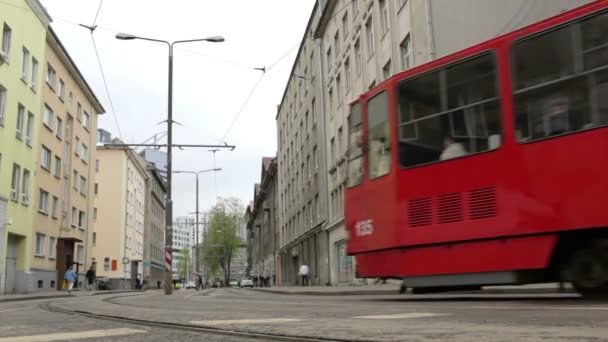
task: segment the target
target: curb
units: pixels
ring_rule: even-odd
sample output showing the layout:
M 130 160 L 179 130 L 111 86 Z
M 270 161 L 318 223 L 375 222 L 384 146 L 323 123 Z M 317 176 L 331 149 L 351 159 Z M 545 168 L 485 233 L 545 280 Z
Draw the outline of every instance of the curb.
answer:
M 69 294 L 61 294 L 63 295 L 49 296 L 33 296 L 29 297 L 11 298 L 0 298 L 0 303 L 8 302 L 23 301 L 33 300 L 48 299 L 64 298 L 71 297 L 76 297 L 75 295 Z
M 426 295 L 454 295 L 458 294 L 467 295 L 508 295 L 531 294 L 545 294 L 549 295 L 572 294 L 577 294 L 578 292 L 572 288 L 567 288 L 560 292 L 557 288 L 543 288 L 527 289 L 523 288 L 521 289 L 489 289 L 473 291 L 452 291 L 423 294 Z M 268 290 L 260 288 L 252 288 L 252 290 L 266 293 L 270 293 L 290 295 L 332 296 L 368 295 L 399 295 L 399 289 L 397 288 L 393 290 L 371 290 L 363 291 L 351 290 L 330 292 L 314 291 L 301 291 L 297 292 L 276 290 Z M 412 294 L 409 293 L 405 296 Z

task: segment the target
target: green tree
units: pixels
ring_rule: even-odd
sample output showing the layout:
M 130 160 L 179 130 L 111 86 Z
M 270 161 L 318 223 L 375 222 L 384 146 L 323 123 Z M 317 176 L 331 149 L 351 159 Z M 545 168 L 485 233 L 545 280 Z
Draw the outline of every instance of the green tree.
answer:
M 181 279 L 186 279 L 188 271 L 192 271 L 191 264 L 191 260 L 189 250 L 186 246 L 186 248 L 181 249 L 178 253 L 175 258 L 177 265 L 176 264 L 178 275 L 179 275 Z
M 244 207 L 238 198 L 221 198 L 215 206 L 209 211 L 208 218 L 206 236 L 202 244 L 203 256 L 203 260 L 210 276 L 221 271 L 224 276 L 224 283 L 228 284 L 231 272 L 231 264 L 233 257 L 242 243 L 238 235 L 238 228 L 243 221 L 245 212 Z

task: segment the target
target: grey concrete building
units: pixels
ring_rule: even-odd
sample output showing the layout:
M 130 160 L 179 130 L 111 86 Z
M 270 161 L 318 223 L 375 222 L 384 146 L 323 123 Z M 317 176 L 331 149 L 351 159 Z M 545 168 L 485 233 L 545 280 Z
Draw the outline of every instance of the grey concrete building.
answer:
M 372 0 L 318 0 L 313 9 L 277 114 L 280 253 L 284 284 L 294 284 L 298 265 L 305 263 L 311 265 L 313 284 L 355 282 L 355 260 L 345 254 L 344 197 L 345 190 L 349 103 L 365 92 L 396 73 L 449 54 L 518 28 L 590 2 L 590 0 Z
M 166 194 L 165 183 L 155 165 L 147 162 L 146 169 L 149 175 L 146 185 L 146 197 L 144 225 L 145 230 L 144 232 L 143 279 L 150 287 L 155 288 L 158 281 L 164 282 L 165 269 L 164 264 L 165 218 L 165 207 L 164 202 Z
M 324 102 L 325 88 L 321 58 L 321 47 L 318 40 L 312 40 L 312 30 L 319 4 L 316 4 L 308 23 L 281 102 L 278 108 L 277 120 L 278 139 L 277 172 L 278 176 L 279 220 L 281 285 L 296 285 L 298 278 L 298 270 L 301 264 L 309 265 L 311 283 L 317 285 L 326 284 L 329 280 L 327 233 L 322 229 L 327 219 L 327 190 L 326 164 Z
M 147 148 L 142 151 L 138 153 L 149 162 L 153 163 L 156 167 L 164 182 L 167 183 L 167 154 L 166 152 L 150 148 Z
M 276 284 L 277 280 L 281 279 L 280 274 L 278 246 L 279 236 L 279 232 L 277 229 L 277 211 L 278 207 L 277 198 L 277 177 L 276 173 L 277 169 L 276 158 L 265 157 L 262 159 L 261 180 L 261 184 L 255 184 L 254 191 L 254 201 L 248 206 L 247 217 L 249 232 L 248 254 L 249 258 L 249 274 L 254 275 L 270 275 L 272 284 Z

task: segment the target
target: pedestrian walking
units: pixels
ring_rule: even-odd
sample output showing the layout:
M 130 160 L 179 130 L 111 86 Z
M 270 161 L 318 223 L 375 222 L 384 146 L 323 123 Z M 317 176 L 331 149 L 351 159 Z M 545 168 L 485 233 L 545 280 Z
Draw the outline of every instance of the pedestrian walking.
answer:
M 264 270 L 263 277 L 263 287 L 269 287 L 269 274 L 267 270 L 265 272 Z
M 96 279 L 96 274 L 94 268 L 93 270 L 93 266 L 90 266 L 89 270 L 87 271 L 85 275 L 87 282 L 88 291 L 91 291 L 93 287 L 93 285 Z
M 64 275 L 64 279 L 68 282 L 68 293 L 71 293 L 72 287 L 73 289 L 74 284 L 77 280 L 77 275 L 75 271 L 73 269 L 71 264 L 66 271 Z
M 161 281 L 159 280 L 157 280 L 157 289 L 161 289 Z
M 304 286 L 308 286 L 309 284 L 309 268 L 307 265 L 303 264 L 302 264 L 299 270 L 299 275 L 301 279 L 301 285 Z

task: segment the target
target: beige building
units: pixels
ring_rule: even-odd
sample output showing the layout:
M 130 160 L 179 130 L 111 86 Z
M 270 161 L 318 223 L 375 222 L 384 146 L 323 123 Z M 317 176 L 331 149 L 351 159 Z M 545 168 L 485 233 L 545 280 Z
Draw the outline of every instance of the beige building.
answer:
M 98 115 L 104 113 L 104 109 L 53 30 L 49 27 L 47 33 L 44 72 L 44 81 L 42 89 L 42 104 L 38 144 L 39 160 L 35 175 L 37 187 L 35 191 L 35 203 L 37 210 L 34 220 L 32 246 L 33 255 L 31 271 L 39 289 L 61 289 L 64 275 L 67 266 L 74 264 L 74 268 L 84 274 L 87 258 L 86 246 L 91 237 L 90 232 L 95 215 L 94 210 L 94 189 L 96 150 L 94 149 Z
M 114 288 L 134 288 L 136 277 L 143 278 L 144 242 L 144 228 L 146 207 L 146 183 L 149 177 L 144 165 L 134 151 L 128 148 L 107 147 L 101 144 L 97 144 L 97 166 L 98 170 L 95 187 L 97 191 L 95 202 L 96 206 L 97 218 L 94 222 L 93 234 L 90 243 L 91 256 L 97 263 L 97 277 L 107 277 Z M 121 143 L 119 139 L 114 139 L 112 143 Z

